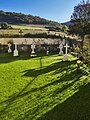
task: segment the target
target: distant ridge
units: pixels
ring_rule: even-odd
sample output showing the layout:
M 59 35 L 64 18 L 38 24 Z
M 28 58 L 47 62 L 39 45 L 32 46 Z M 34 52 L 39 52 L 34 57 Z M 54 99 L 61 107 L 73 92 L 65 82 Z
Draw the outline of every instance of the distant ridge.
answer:
M 8 12 L 7 12 L 0 10 L 0 22 L 6 22 L 10 24 L 38 24 L 42 25 L 57 26 L 61 26 L 61 24 L 57 22 L 52 21 L 42 18 L 41 18 L 38 16 L 34 16 L 29 14 L 27 15 L 22 13 Z
M 68 22 L 62 23 L 60 24 L 65 25 L 69 27 L 71 24 L 72 26 L 72 22 L 70 21 L 66 21 Z

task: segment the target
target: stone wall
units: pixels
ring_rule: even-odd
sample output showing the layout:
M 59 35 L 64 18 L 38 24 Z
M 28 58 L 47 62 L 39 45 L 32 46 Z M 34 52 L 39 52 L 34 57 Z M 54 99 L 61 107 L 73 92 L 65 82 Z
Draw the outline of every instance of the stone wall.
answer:
M 29 45 L 33 43 L 37 44 L 41 43 L 39 44 L 45 44 L 43 43 L 50 44 L 58 44 L 60 40 L 61 39 L 55 39 L 47 38 L 49 39 L 41 38 L 0 38 L 0 44 L 2 44 L 7 45 L 8 43 L 8 42 L 12 41 L 14 45 L 14 43 L 16 43 L 20 45 L 21 44 L 28 44 Z
M 12 51 L 14 50 L 15 46 L 14 44 L 17 44 L 18 46 L 18 50 L 21 51 L 25 51 L 30 52 L 31 50 L 31 44 L 35 43 L 33 44 L 35 44 L 35 49 L 36 47 L 35 51 L 38 52 L 45 52 L 47 49 L 53 52 L 58 52 L 59 50 L 59 44 L 61 40 L 59 39 L 55 39 L 47 38 L 49 39 L 41 38 L 0 38 L 0 51 L 6 51 L 7 53 L 8 49 L 8 43 L 11 43 L 11 47 Z M 68 42 L 69 46 L 72 47 L 73 47 L 73 44 L 76 44 L 76 40 L 74 39 L 69 39 Z

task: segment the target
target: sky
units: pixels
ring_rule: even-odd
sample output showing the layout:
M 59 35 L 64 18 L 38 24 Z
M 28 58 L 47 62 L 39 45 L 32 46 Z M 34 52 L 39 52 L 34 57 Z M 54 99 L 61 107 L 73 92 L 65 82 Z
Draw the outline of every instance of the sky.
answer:
M 62 23 L 65 22 L 69 21 L 72 13 L 73 13 L 74 6 L 75 6 L 79 3 L 80 3 L 81 0 L 0 0 L 0 10 L 6 11 L 9 12 L 15 12 L 19 13 L 22 12 L 20 13 L 30 14 L 34 16 L 39 16 L 46 19 Z

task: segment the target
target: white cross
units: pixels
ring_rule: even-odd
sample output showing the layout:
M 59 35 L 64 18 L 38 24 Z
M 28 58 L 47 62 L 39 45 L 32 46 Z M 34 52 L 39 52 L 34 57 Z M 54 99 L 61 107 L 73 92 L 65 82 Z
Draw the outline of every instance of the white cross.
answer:
M 68 47 L 69 47 L 67 42 L 66 41 L 66 46 L 63 46 L 67 48 L 66 49 L 64 57 L 64 61 L 68 61 L 68 53 L 67 55 Z
M 65 54 L 67 54 L 68 48 L 69 47 L 71 46 L 68 46 L 68 43 L 65 44 L 67 45 L 63 47 L 66 47 L 66 51 Z

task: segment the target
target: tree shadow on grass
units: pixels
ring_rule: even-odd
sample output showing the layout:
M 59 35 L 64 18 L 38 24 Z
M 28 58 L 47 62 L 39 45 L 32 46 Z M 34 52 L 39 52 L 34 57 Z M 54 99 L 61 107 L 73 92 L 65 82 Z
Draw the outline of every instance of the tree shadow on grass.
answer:
M 34 88 L 30 89 L 32 90 L 24 91 L 26 90 L 28 86 L 32 85 L 32 82 L 36 82 L 35 81 L 36 78 L 32 79 L 18 94 L 9 96 L 10 98 L 0 103 L 0 104 L 4 103 L 8 103 L 13 101 L 18 98 L 23 97 L 33 92 L 39 91 L 44 89 L 48 87 L 54 85 L 52 86 L 56 85 L 61 82 L 65 81 L 74 80 L 69 84 L 67 84 L 62 87 L 63 88 L 57 89 L 59 90 L 55 92 L 58 93 L 61 91 L 61 92 L 65 89 L 66 89 L 72 85 L 74 84 L 74 82 L 78 81 L 79 78 L 82 77 L 82 73 L 78 74 L 77 75 L 77 71 L 75 69 L 73 72 L 69 73 L 67 73 L 63 75 L 60 77 L 59 77 L 51 82 L 42 86 Z
M 42 54 L 35 57 L 31 57 L 29 52 L 19 52 L 19 56 L 15 57 L 14 58 L 13 53 L 9 53 L 3 52 L 1 53 L 0 51 L 0 63 L 4 63 L 2 64 L 7 63 L 9 63 L 15 61 L 22 60 L 26 60 L 30 59 L 39 58 L 40 57 L 41 58 L 45 56 L 45 57 L 49 57 L 48 56 L 43 54 L 42 56 Z M 48 55 L 51 56 L 53 55 Z
M 57 63 L 55 63 L 47 67 L 41 69 L 41 66 L 43 65 L 41 65 L 39 70 L 34 70 L 36 69 L 24 71 L 25 72 L 27 72 L 22 76 L 33 77 L 35 78 L 31 80 L 18 94 L 16 94 L 9 96 L 10 98 L 0 103 L 0 104 L 12 101 L 16 99 L 16 98 L 23 97 L 23 96 L 28 94 L 32 92 L 34 92 L 38 90 L 41 90 L 49 86 L 58 84 L 59 83 L 64 81 L 68 81 L 73 80 L 74 83 L 76 81 L 83 75 L 82 72 L 78 74 L 77 73 L 76 69 L 74 67 L 72 70 L 70 66 L 73 64 L 76 64 L 76 60 L 67 62 L 62 61 Z M 54 79 L 51 80 L 53 81 L 45 85 L 38 88 L 33 88 L 33 89 L 26 92 L 25 91 L 28 87 L 29 86 L 31 85 L 33 81 L 35 81 L 36 78 L 40 75 L 53 71 L 54 70 L 56 71 L 52 74 L 57 74 L 57 69 L 59 73 L 60 72 L 67 71 L 65 74 L 64 72 L 64 75 L 57 77 L 54 81 Z M 68 72 L 69 70 L 71 72 Z M 63 88 L 62 89 L 63 91 Z
M 54 71 L 56 70 L 57 71 L 58 70 L 59 73 L 63 71 L 66 71 L 69 70 L 72 71 L 73 68 L 71 67 L 71 65 L 75 65 L 76 64 L 76 60 L 73 60 L 73 61 L 68 61 L 68 62 L 65 62 L 65 61 L 60 61 L 61 62 L 54 63 L 46 67 L 45 67 L 42 68 L 42 65 L 40 61 L 40 65 L 41 66 L 40 69 L 30 69 L 30 70 L 23 71 L 23 73 L 25 73 L 23 76 L 27 76 L 27 77 L 36 77 L 43 74 L 49 73 L 49 72 Z M 76 69 L 74 68 L 74 69 Z M 42 68 L 42 69 L 41 68 Z M 55 74 L 56 74 L 56 73 Z
M 16 55 L 14 58 L 13 53 L 0 53 L 0 63 L 9 63 L 14 61 L 23 60 L 27 60 L 36 58 L 43 57 L 45 55 L 41 56 L 43 55 L 40 56 L 40 55 L 36 57 L 32 57 L 31 58 L 30 53 L 26 52 L 28 53 L 24 52 L 19 53 L 19 56 L 16 57 Z
M 61 61 L 62 62 L 55 63 L 49 66 L 42 69 L 36 70 L 31 70 L 24 74 L 24 76 L 33 77 L 35 78 L 31 80 L 18 94 L 16 94 L 9 96 L 10 98 L 0 103 L 0 104 L 5 103 L 11 102 L 12 101 L 19 97 L 23 97 L 25 95 L 29 94 L 30 92 L 34 92 L 38 90 L 41 90 L 51 85 L 54 85 L 60 83 L 58 82 L 66 81 L 73 79 L 74 79 L 77 73 L 75 69 L 73 72 L 68 73 L 68 72 L 65 74 L 59 77 L 56 78 L 58 79 L 52 80 L 53 81 L 45 85 L 38 88 L 35 88 L 29 91 L 25 92 L 25 91 L 27 88 L 27 87 L 31 85 L 34 80 L 35 82 L 35 80 L 39 75 L 44 74 L 51 71 L 52 70 L 56 70 L 62 66 L 63 65 L 62 69 L 60 70 L 62 71 L 67 70 L 67 65 L 73 64 L 76 62 L 74 61 L 70 63 Z M 77 75 L 76 79 L 82 76 L 82 74 L 78 74 L 80 75 Z M 66 77 L 67 75 L 67 79 L 65 79 Z M 69 76 L 71 76 L 71 79 L 70 78 Z M 24 72 L 26 72 L 25 70 Z M 28 73 L 29 72 L 31 73 Z
M 27 60 L 31 58 L 29 54 L 30 53 L 21 53 L 19 56 L 15 57 L 14 58 L 13 53 L 0 53 L 0 63 L 9 63 L 14 61 L 23 60 Z
M 68 70 L 67 65 L 71 65 L 76 63 L 76 59 L 75 61 L 68 62 L 60 61 L 62 62 L 55 63 L 49 66 L 42 69 L 36 70 L 32 69 L 34 70 L 25 71 L 23 72 L 28 72 L 24 74 L 24 76 L 33 77 L 35 78 L 31 80 L 18 94 L 15 94 L 10 96 L 9 95 L 10 99 L 8 99 L 0 103 L 0 104 L 12 101 L 17 98 L 21 96 L 24 96 L 26 94 L 27 96 L 28 93 L 43 89 L 43 88 L 47 87 L 51 85 L 54 85 L 65 80 L 66 81 L 66 79 L 64 79 L 65 75 L 66 75 L 65 73 L 64 76 L 58 77 L 57 76 L 57 80 L 54 80 L 54 81 L 43 86 L 39 88 L 36 88 L 27 92 L 26 91 L 23 95 L 22 93 L 26 90 L 28 86 L 32 84 L 33 81 L 35 81 L 36 77 L 40 76 L 39 75 L 47 73 L 53 70 L 57 70 L 58 68 L 62 67 L 61 71 L 67 70 L 67 68 Z M 75 71 L 70 73 L 71 74 L 67 74 L 69 76 L 72 76 L 71 80 L 72 79 L 73 79 L 77 73 L 76 74 L 76 69 Z M 68 78 L 70 77 L 67 77 L 67 81 L 70 80 Z M 40 65 L 40 68 L 42 68 L 42 65 Z M 82 74 L 78 75 L 81 76 L 81 75 Z M 42 64 L 41 62 L 40 64 Z
M 78 74 L 74 66 L 74 68 L 73 68 L 70 66 L 76 64 L 76 61 L 66 62 L 60 61 L 62 62 L 55 63 L 49 66 L 44 68 L 40 68 L 39 70 L 33 70 L 25 71 L 26 73 L 25 72 L 24 76 L 31 77 L 31 76 L 35 78 L 27 84 L 20 92 L 15 95 L 10 96 L 10 98 L 5 101 L 1 102 L 0 104 L 6 104 L 6 105 L 0 112 L 1 116 L 3 114 L 8 114 L 8 111 L 9 113 L 12 108 L 13 110 L 12 106 L 16 107 L 14 105 L 16 100 L 20 100 L 19 99 L 27 97 L 28 105 L 29 106 L 30 106 L 29 103 L 30 99 L 29 98 L 33 92 L 43 91 L 47 88 L 51 86 L 54 86 L 61 82 L 65 81 L 74 80 L 71 83 L 67 84 L 66 83 L 63 87 L 56 90 L 55 91 L 53 94 L 55 97 L 55 95 L 60 93 L 68 88 L 68 87 L 73 86 L 74 83 L 83 75 L 82 72 Z M 35 88 L 31 88 L 33 89 L 26 91 L 28 90 L 26 90 L 28 86 L 32 85 L 32 82 L 36 80 L 34 79 L 40 75 L 47 73 L 53 70 L 55 70 L 55 72 L 54 74 L 58 74 L 57 73 L 56 71 L 59 69 L 60 72 L 66 71 L 66 73 L 61 76 L 56 78 L 56 79 L 51 81 L 51 82 Z M 30 112 L 30 110 L 27 110 L 27 112 L 25 112 L 24 118 L 21 114 L 20 118 L 24 119 L 22 118 L 28 119 L 28 118 L 30 119 L 32 118 L 29 118 Z M 37 109 L 39 108 L 35 108 L 34 110 L 37 112 Z M 18 110 L 19 108 L 21 106 L 18 106 Z M 41 99 L 39 96 L 38 99 Z M 21 108 L 23 106 L 22 104 Z M 53 120 L 55 119 L 50 119 Z M 45 120 L 47 120 L 46 118 Z M 69 71 L 71 72 L 68 72 Z M 29 74 L 26 74 L 27 73 Z
M 58 105 L 53 109 L 38 119 L 39 120 L 90 120 L 90 83 L 88 84 L 87 85 L 80 88 L 78 89 L 80 89 L 79 92 L 75 93 L 72 97 L 68 98 L 66 101 L 61 104 Z

